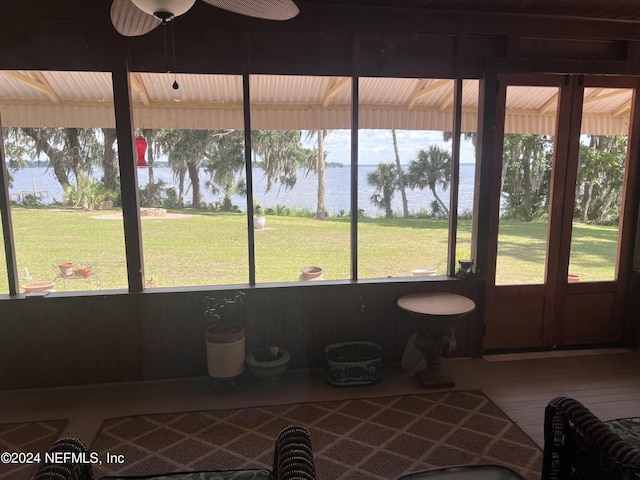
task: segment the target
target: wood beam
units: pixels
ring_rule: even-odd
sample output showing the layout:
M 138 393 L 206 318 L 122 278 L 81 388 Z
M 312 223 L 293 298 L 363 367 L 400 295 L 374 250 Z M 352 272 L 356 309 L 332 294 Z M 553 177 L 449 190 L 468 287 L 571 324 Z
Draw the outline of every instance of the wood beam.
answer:
M 596 96 L 589 96 L 589 98 L 585 98 L 583 103 L 586 104 L 591 103 L 623 94 L 629 94 L 629 91 L 625 89 L 616 89 L 612 91 L 607 93 L 601 93 Z
M 451 110 L 454 102 L 454 91 L 452 90 L 447 96 L 440 104 L 438 107 L 438 111 L 442 112 L 445 111 Z
M 322 104 L 324 108 L 328 107 L 331 100 L 336 94 L 349 85 L 351 78 L 347 77 L 331 77 L 330 81 L 324 96 Z
M 553 112 L 557 111 L 558 99 L 559 96 L 557 91 L 549 100 L 546 101 L 538 111 L 539 114 L 543 115 L 547 114 L 551 114 Z
M 146 88 L 142 79 L 139 73 L 131 73 L 131 84 L 133 89 L 137 94 L 139 101 L 141 101 L 144 106 L 150 106 L 150 102 L 148 94 Z
M 407 105 L 407 109 L 410 110 L 414 107 L 417 101 L 418 100 L 428 94 L 448 84 L 453 84 L 452 80 L 442 80 L 422 79 L 418 81 L 418 82 L 412 93 L 408 99 Z
M 623 115 L 626 112 L 631 110 L 632 100 L 633 99 L 630 99 L 612 112 L 612 116 L 614 117 Z
M 47 95 L 51 102 L 56 103 L 60 103 L 62 100 L 42 74 L 41 72 L 30 72 L 37 77 L 36 79 L 19 71 L 8 70 L 10 71 L 3 71 L 2 73 L 12 78 L 13 78 L 26 85 Z

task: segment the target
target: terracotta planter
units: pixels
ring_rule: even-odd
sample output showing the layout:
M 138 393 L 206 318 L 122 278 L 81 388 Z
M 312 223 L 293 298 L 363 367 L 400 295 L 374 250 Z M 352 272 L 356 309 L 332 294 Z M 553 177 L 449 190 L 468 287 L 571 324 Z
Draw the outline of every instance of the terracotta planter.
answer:
M 576 283 L 580 282 L 581 279 L 579 275 L 573 274 L 568 274 L 568 283 Z
M 55 286 L 54 282 L 46 281 L 34 281 L 36 282 L 31 282 L 23 285 L 22 287 L 25 293 L 38 292 L 49 291 L 53 291 Z
M 61 276 L 65 277 L 69 277 L 73 275 L 73 271 L 74 263 L 72 262 L 65 262 L 58 265 L 61 273 Z
M 306 266 L 301 269 L 301 274 L 298 281 L 311 281 L 324 280 L 323 270 L 321 267 L 313 266 Z
M 73 269 L 73 275 L 79 277 L 86 278 L 90 277 L 93 273 L 93 267 L 89 266 L 79 266 L 74 268 Z

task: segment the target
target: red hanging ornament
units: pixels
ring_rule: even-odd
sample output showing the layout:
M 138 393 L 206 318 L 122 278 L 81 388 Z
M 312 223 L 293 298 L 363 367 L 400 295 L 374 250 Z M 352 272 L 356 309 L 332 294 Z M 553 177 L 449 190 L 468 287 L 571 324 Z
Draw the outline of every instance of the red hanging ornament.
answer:
M 142 168 L 150 166 L 146 161 L 145 157 L 148 144 L 146 140 L 143 136 L 140 135 L 136 137 L 135 145 L 136 143 L 137 161 L 137 166 Z

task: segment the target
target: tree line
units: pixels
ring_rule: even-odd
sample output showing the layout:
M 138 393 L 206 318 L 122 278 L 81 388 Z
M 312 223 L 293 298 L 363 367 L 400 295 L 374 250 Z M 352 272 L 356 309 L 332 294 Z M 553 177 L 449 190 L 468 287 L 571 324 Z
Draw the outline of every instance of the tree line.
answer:
M 501 217 L 506 220 L 529 221 L 542 220 L 548 216 L 550 188 L 553 156 L 553 138 L 545 135 L 527 134 L 508 134 L 504 136 L 502 171 L 502 202 Z M 615 224 L 619 220 L 627 145 L 627 135 L 584 135 L 580 144 L 574 217 L 578 221 L 597 224 Z M 368 175 L 368 183 L 377 189 L 370 199 L 373 204 L 385 212 L 385 217 L 393 217 L 392 201 L 398 191 L 402 196 L 403 217 L 409 216 L 405 188 L 429 189 L 435 198 L 431 208 L 431 217 L 449 217 L 448 206 L 438 194 L 438 190 L 447 191 L 451 178 L 451 155 L 449 151 L 436 145 L 418 151 L 405 169 L 401 164 L 398 152 L 396 131 L 391 130 L 396 160 L 379 164 L 376 170 Z M 476 133 L 463 133 L 464 138 L 476 146 Z M 444 132 L 443 141 L 451 141 L 451 132 Z
M 191 208 L 204 208 L 201 191 L 203 187 L 222 198 L 214 208 L 226 211 L 238 210 L 231 202 L 232 195 L 246 195 L 244 132 L 237 130 L 144 129 L 139 131 L 148 143 L 149 184 L 139 192 L 142 206 L 168 206 L 182 209 L 186 203 L 188 180 L 191 185 Z M 43 154 L 48 160 L 47 165 L 64 190 L 66 202 L 91 208 L 104 200 L 118 205 L 120 183 L 115 128 L 18 128 L 3 128 L 6 157 L 10 173 L 38 161 Z M 545 218 L 548 213 L 554 138 L 532 134 L 507 134 L 504 140 L 502 171 L 502 217 L 510 220 L 533 221 Z M 317 174 L 317 203 L 315 215 L 319 220 L 325 218 L 325 172 L 328 153 L 323 145 L 330 130 L 290 131 L 252 130 L 252 165 L 265 171 L 268 191 L 274 188 L 292 189 L 299 175 Z M 611 224 L 617 222 L 620 209 L 627 139 L 624 135 L 610 136 L 584 135 L 580 147 L 580 157 L 576 188 L 575 219 L 584 222 Z M 448 189 L 451 179 L 451 153 L 436 144 L 419 150 L 404 168 L 401 162 L 396 131 L 391 129 L 394 157 L 368 174 L 367 182 L 376 189 L 369 200 L 388 217 L 393 217 L 392 200 L 398 192 L 402 198 L 403 217 L 410 216 L 406 189 L 429 189 L 435 199 L 431 206 L 431 217 L 449 217 L 448 203 L 440 197 L 440 192 Z M 153 177 L 154 161 L 166 157 L 177 185 L 177 191 Z M 475 132 L 463 134 L 475 146 Z M 103 176 L 98 179 L 93 174 L 94 167 L 100 167 Z M 206 185 L 200 185 L 200 171 L 206 172 Z M 443 132 L 443 141 L 451 141 L 451 132 Z

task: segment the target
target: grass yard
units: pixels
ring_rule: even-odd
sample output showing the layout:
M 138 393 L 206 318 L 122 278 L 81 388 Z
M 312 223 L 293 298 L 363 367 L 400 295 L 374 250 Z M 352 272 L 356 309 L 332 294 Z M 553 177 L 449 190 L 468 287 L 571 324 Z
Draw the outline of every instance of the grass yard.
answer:
M 83 211 L 63 209 L 29 209 L 13 207 L 12 212 L 14 237 L 21 284 L 37 280 L 56 280 L 56 290 L 118 289 L 127 287 L 123 226 L 121 216 L 115 211 Z M 148 285 L 161 287 L 236 284 L 248 284 L 247 220 L 243 214 L 181 213 L 161 217 L 143 217 L 142 224 L 145 272 Z M 331 218 L 321 222 L 309 218 L 268 216 L 266 229 L 255 231 L 256 277 L 258 283 L 297 281 L 303 266 L 314 265 L 323 267 L 325 279 L 348 279 L 350 275 L 350 227 L 348 218 Z M 448 222 L 443 219 L 361 219 L 358 232 L 359 278 L 374 278 L 408 276 L 416 268 L 436 268 L 440 276 L 446 272 Z M 501 246 L 498 265 L 500 283 L 528 283 L 541 280 L 544 270 L 546 228 L 545 224 L 501 223 Z M 613 227 L 575 226 L 571 271 L 580 274 L 583 280 L 613 279 L 618 231 Z M 58 264 L 68 261 L 95 266 L 95 276 L 90 281 L 79 279 L 62 281 Z M 460 221 L 458 236 L 458 258 L 469 258 L 471 221 Z M 6 282 L 1 282 L 0 293 L 8 293 Z M 6 279 L 6 268 L 3 261 L 0 272 Z

